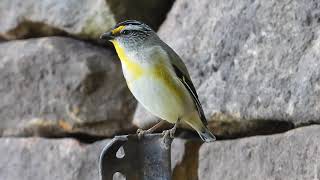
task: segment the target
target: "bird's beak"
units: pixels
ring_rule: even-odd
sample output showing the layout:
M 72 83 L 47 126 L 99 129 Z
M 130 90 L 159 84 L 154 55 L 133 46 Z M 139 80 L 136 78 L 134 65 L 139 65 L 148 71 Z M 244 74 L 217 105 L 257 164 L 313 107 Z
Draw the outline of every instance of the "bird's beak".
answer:
M 105 32 L 107 33 L 103 33 L 100 37 L 101 40 L 105 40 L 110 41 L 114 39 L 116 37 L 114 36 L 113 36 L 112 32 Z

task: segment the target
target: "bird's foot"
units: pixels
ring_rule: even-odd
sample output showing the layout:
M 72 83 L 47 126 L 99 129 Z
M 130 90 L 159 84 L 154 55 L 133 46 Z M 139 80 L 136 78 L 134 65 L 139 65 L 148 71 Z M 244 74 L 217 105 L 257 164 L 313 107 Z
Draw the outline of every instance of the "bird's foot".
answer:
M 170 130 L 164 130 L 162 133 L 163 139 L 162 137 L 162 142 L 165 143 L 166 143 L 167 138 L 170 136 Z
M 138 129 L 137 128 L 137 132 L 136 132 L 138 136 L 139 139 L 141 139 L 144 135 L 152 133 L 148 130 Z
M 173 128 L 172 128 L 168 130 L 164 130 L 162 133 L 163 137 L 163 141 L 165 141 L 169 136 L 172 140 L 174 137 L 174 136 L 176 129 L 174 126 Z

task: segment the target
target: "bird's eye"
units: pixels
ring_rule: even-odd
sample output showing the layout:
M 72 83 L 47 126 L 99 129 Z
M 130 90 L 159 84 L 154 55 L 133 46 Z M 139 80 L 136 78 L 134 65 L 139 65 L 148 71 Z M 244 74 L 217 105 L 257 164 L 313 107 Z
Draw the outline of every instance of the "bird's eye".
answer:
M 130 33 L 128 30 L 124 30 L 123 29 L 122 34 L 127 35 Z

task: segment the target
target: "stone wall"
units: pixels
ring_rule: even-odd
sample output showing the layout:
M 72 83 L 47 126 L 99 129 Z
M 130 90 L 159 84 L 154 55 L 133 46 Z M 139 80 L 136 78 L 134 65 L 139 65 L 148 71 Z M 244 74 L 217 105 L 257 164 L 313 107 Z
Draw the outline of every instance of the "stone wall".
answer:
M 179 129 L 180 135 L 172 144 L 172 180 L 253 179 L 318 179 L 320 175 L 319 151 L 320 127 L 320 39 L 320 0 L 311 1 L 301 0 L 266 1 L 262 0 L 201 0 L 155 0 L 121 1 L 103 0 L 37 1 L 1 0 L 0 8 L 0 22 L 0 155 L 0 179 L 9 180 L 23 179 L 27 180 L 54 179 L 79 180 L 99 179 L 97 161 L 102 148 L 116 135 L 133 133 L 139 128 L 148 128 L 159 120 L 146 111 L 131 95 L 123 78 L 119 60 L 111 46 L 101 46 L 97 40 L 100 34 L 110 29 L 116 22 L 126 19 L 137 19 L 145 22 L 158 31 L 159 36 L 178 53 L 186 64 L 198 93 L 211 130 L 219 138 L 215 143 L 203 144 L 189 130 Z

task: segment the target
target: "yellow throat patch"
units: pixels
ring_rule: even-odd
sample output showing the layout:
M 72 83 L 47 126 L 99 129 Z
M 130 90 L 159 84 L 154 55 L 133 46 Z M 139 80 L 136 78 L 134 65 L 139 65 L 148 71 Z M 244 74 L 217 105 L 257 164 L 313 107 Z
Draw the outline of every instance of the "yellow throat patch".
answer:
M 143 69 L 140 65 L 136 63 L 127 56 L 124 49 L 120 45 L 116 40 L 112 40 L 112 42 L 115 47 L 117 53 L 121 61 L 126 67 L 127 69 L 130 73 L 132 77 L 132 80 L 135 80 L 139 78 L 143 75 Z

